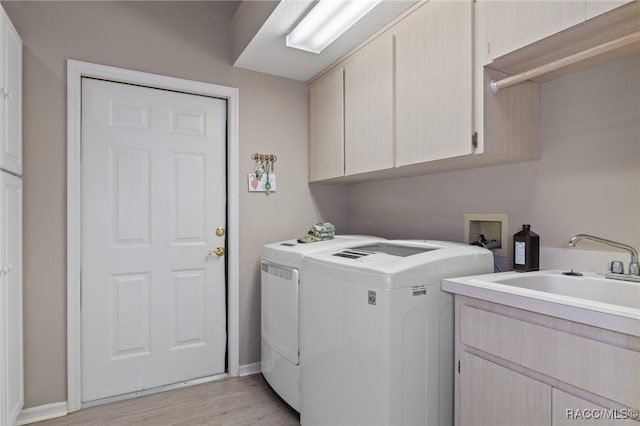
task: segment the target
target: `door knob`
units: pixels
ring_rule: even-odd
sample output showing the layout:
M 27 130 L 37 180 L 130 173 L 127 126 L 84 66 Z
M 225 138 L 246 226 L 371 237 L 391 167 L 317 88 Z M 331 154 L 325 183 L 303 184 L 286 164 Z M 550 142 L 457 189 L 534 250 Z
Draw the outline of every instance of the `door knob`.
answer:
M 215 231 L 216 235 L 220 237 L 225 235 L 225 229 L 222 227 L 217 227 Z
M 215 249 L 213 249 L 208 252 L 208 253 L 211 257 L 212 255 L 223 256 L 225 253 L 225 248 L 223 247 L 218 247 Z

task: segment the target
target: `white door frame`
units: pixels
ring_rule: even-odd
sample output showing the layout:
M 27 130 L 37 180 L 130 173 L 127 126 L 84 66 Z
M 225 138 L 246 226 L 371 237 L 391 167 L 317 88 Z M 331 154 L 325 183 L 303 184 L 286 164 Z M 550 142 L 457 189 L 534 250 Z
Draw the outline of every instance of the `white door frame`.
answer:
M 72 60 L 67 60 L 67 67 L 67 390 L 67 411 L 72 412 L 81 409 L 81 222 L 81 77 L 90 77 L 124 83 L 128 83 L 201 95 L 211 96 L 227 100 L 227 283 L 227 329 L 228 375 L 238 376 L 239 372 L 239 158 L 239 90 L 235 88 L 141 72 Z

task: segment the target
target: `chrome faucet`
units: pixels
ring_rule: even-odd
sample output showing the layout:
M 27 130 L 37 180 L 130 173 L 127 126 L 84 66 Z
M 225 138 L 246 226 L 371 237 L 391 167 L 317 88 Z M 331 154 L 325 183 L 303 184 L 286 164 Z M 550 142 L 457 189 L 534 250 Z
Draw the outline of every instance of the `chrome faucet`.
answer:
M 577 234 L 569 241 L 568 245 L 573 247 L 580 241 L 584 239 L 590 240 L 611 246 L 620 249 L 628 251 L 631 256 L 631 261 L 629 265 L 629 276 L 640 276 L 640 266 L 638 262 L 638 253 L 632 246 L 607 239 L 586 234 Z M 623 275 L 614 273 L 612 274 L 607 274 L 607 278 L 611 275 Z

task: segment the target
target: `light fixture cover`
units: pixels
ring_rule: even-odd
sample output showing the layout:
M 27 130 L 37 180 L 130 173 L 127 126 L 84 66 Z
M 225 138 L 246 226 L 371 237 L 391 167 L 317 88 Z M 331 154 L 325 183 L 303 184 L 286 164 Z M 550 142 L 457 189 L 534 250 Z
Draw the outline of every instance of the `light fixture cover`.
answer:
M 315 5 L 290 33 L 286 37 L 286 46 L 318 54 L 376 6 L 382 0 L 319 0 Z

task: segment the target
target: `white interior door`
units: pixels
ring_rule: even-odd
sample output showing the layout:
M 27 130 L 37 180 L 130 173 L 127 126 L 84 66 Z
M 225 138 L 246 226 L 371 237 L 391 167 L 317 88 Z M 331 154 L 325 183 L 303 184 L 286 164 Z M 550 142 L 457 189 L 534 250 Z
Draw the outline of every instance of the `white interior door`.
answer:
M 82 87 L 82 401 L 89 401 L 225 372 L 226 346 L 225 258 L 208 252 L 224 245 L 225 236 L 216 236 L 216 228 L 226 226 L 226 100 L 83 78 Z

